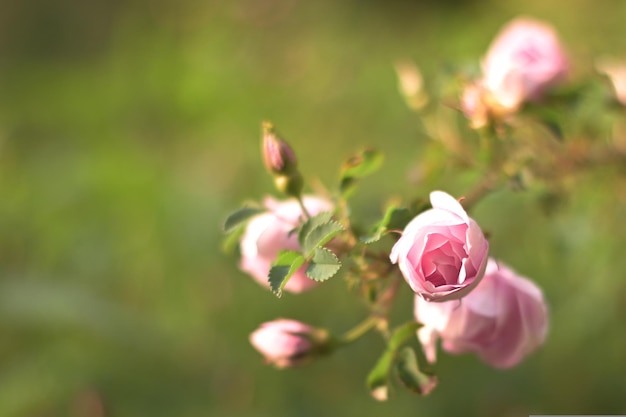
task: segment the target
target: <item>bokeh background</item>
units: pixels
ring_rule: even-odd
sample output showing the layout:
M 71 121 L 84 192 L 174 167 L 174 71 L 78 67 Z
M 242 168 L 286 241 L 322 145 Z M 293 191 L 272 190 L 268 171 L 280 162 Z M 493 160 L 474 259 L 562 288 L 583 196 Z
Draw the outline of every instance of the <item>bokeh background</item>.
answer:
M 271 178 L 264 173 L 259 151 L 260 121 L 272 119 L 297 150 L 305 176 L 333 185 L 342 159 L 362 145 L 373 145 L 386 153 L 386 165 L 354 196 L 354 212 L 373 221 L 387 196 L 424 197 L 429 190 L 412 179 L 426 141 L 398 92 L 392 63 L 401 58 L 413 59 L 429 79 L 451 63 L 477 62 L 501 24 L 522 13 L 554 23 L 570 53 L 576 76 L 591 76 L 594 57 L 608 55 L 626 58 L 626 2 L 619 0 L 392 0 L 270 0 L 206 1 L 5 0 L 0 6 L 0 417 L 200 416 L 524 416 L 530 414 L 626 414 L 626 222 L 626 176 L 622 169 L 606 168 L 576 177 L 573 192 L 549 213 L 542 206 L 542 190 L 495 192 L 474 208 L 473 215 L 491 234 L 492 253 L 543 286 L 551 308 L 551 330 L 546 346 L 515 369 L 506 372 L 490 369 L 474 357 L 442 355 L 438 367 L 441 384 L 427 399 L 399 390 L 387 404 L 372 401 L 364 385 L 365 376 L 384 346 L 375 333 L 335 355 L 297 371 L 278 371 L 266 366 L 247 340 L 259 322 L 287 316 L 338 331 L 346 330 L 362 318 L 366 311 L 339 276 L 310 293 L 277 299 L 237 269 L 237 256 L 221 251 L 223 218 L 243 202 L 272 192 Z M 470 179 L 443 174 L 432 186 L 458 194 L 467 190 Z M 401 321 L 411 318 L 411 295 L 404 289 L 394 314 Z

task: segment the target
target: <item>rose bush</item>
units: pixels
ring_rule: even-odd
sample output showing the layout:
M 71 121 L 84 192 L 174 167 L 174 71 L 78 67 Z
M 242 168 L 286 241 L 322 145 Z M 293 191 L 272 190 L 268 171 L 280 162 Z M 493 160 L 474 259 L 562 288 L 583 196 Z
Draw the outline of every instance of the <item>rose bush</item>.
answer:
M 394 246 L 390 255 L 391 263 L 397 263 L 402 274 L 413 291 L 429 301 L 443 301 L 462 297 L 471 291 L 481 279 L 486 265 L 489 245 L 477 223 L 469 217 L 459 202 L 449 195 L 440 191 L 430 193 L 430 200 L 433 208 L 422 213 L 416 217 L 406 226 L 401 237 Z
M 308 362 L 315 347 L 313 340 L 316 331 L 313 327 L 295 320 L 285 319 L 279 319 L 274 321 L 264 323 L 250 335 L 250 343 L 266 358 L 267 362 L 281 368 L 297 366 Z
M 434 362 L 436 355 L 436 342 L 441 337 L 443 350 L 457 354 L 467 352 L 474 352 L 485 362 L 497 368 L 509 368 L 515 366 L 545 341 L 548 325 L 547 308 L 541 291 L 532 281 L 517 275 L 507 267 L 490 258 L 484 277 L 478 286 L 463 299 L 441 303 L 430 303 L 417 296 L 415 300 L 415 319 L 425 325 L 417 331 L 429 361 Z
M 269 287 L 268 276 L 272 264 L 281 250 L 300 250 L 296 233 L 289 234 L 303 219 L 302 209 L 296 200 L 280 201 L 270 198 L 266 198 L 264 204 L 268 211 L 252 218 L 248 223 L 240 244 L 242 258 L 240 266 L 242 270 L 248 273 L 260 283 Z M 305 276 L 306 264 L 296 272 L 289 280 L 284 289 L 294 293 L 299 293 L 314 287 L 317 283 Z M 312 196 L 304 196 L 303 202 L 309 214 L 313 215 L 333 209 L 331 203 L 326 200 Z

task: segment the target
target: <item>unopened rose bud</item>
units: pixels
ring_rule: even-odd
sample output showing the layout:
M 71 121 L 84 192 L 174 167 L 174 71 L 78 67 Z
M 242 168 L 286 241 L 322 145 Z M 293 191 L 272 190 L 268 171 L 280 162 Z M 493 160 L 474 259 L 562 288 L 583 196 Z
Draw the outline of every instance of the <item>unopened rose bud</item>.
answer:
M 294 151 L 287 142 L 282 139 L 275 133 L 273 125 L 268 122 L 264 122 L 262 126 L 263 131 L 262 144 L 263 159 L 266 167 L 269 172 L 273 174 L 288 174 L 296 171 L 297 165 L 297 160 Z
M 326 331 L 314 328 L 298 321 L 287 319 L 280 319 L 264 323 L 250 336 L 250 342 L 259 352 L 263 354 L 267 362 L 279 368 L 286 368 L 304 365 L 325 352 L 328 347 L 330 336 Z

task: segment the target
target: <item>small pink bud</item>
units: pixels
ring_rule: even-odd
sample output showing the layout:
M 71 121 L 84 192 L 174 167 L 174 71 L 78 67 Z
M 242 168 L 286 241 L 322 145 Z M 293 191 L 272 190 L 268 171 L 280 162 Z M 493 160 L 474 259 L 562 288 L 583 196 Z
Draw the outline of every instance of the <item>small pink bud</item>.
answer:
M 285 368 L 303 365 L 309 362 L 316 356 L 322 353 L 329 340 L 328 333 L 295 320 L 285 319 L 280 319 L 264 323 L 250 335 L 250 342 L 259 352 L 263 354 L 267 362 L 279 368 Z
M 263 131 L 262 144 L 263 157 L 265 166 L 270 173 L 279 175 L 290 174 L 296 171 L 297 161 L 295 153 L 288 143 L 282 139 L 275 133 L 273 125 L 268 122 L 264 122 L 262 126 Z

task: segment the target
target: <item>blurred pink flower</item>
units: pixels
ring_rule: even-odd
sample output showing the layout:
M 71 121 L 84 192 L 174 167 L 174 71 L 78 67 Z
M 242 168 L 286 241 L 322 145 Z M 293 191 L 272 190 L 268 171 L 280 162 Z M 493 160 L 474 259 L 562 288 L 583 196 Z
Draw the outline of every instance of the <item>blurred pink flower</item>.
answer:
M 433 208 L 418 215 L 406 226 L 402 236 L 393 247 L 390 257 L 392 263 L 397 263 L 405 279 L 415 293 L 430 301 L 443 301 L 461 298 L 472 290 L 481 279 L 486 265 L 489 245 L 477 223 L 469 217 L 459 202 L 444 192 L 436 191 L 429 194 Z
M 301 208 L 296 200 L 279 201 L 268 197 L 263 201 L 268 211 L 253 218 L 249 221 L 240 243 L 242 257 L 240 267 L 263 285 L 269 288 L 268 275 L 272 264 L 281 250 L 300 250 L 296 233 L 289 234 L 293 229 L 297 227 L 304 217 Z M 305 276 L 306 265 L 298 270 L 289 280 L 284 289 L 294 293 L 299 293 L 314 287 L 317 283 Z M 332 203 L 320 198 L 306 195 L 303 200 L 305 206 L 310 214 L 314 215 L 324 211 L 332 210 Z
M 491 45 L 483 61 L 482 66 L 483 73 L 482 84 L 499 104 L 506 108 L 516 108 L 525 100 L 539 100 L 547 88 L 562 80 L 568 72 L 569 66 L 567 58 L 553 27 L 540 21 L 528 18 L 517 18 L 506 25 L 499 33 Z
M 298 321 L 287 319 L 279 319 L 273 321 L 264 323 L 250 335 L 250 343 L 266 358 L 267 362 L 279 368 L 291 367 L 301 365 L 307 362 L 312 358 L 312 354 L 315 347 L 313 340 L 316 329 Z
M 483 89 L 480 85 L 474 83 L 466 86 L 461 97 L 461 107 L 465 115 L 471 121 L 471 127 L 477 129 L 485 126 L 489 123 L 490 111 L 488 105 L 485 101 L 485 95 Z
M 472 127 L 476 128 L 484 126 L 488 123 L 490 117 L 501 118 L 517 112 L 525 101 L 535 101 L 541 99 L 546 90 L 563 79 L 569 71 L 569 63 L 555 31 L 550 25 L 530 18 L 517 18 L 503 27 L 492 43 L 482 63 L 482 78 L 466 87 L 462 97 L 461 105 L 465 114 L 472 122 Z
M 415 319 L 425 325 L 417 331 L 429 361 L 434 362 L 436 357 L 436 343 L 438 338 L 442 338 L 442 346 L 445 351 L 456 354 L 467 352 L 476 353 L 483 361 L 496 368 L 510 368 L 520 363 L 524 357 L 543 344 L 547 334 L 548 324 L 548 315 L 542 292 L 532 281 L 517 275 L 510 269 L 490 258 L 483 280 L 474 290 L 461 300 L 442 303 L 430 303 L 418 297 L 415 298 Z

